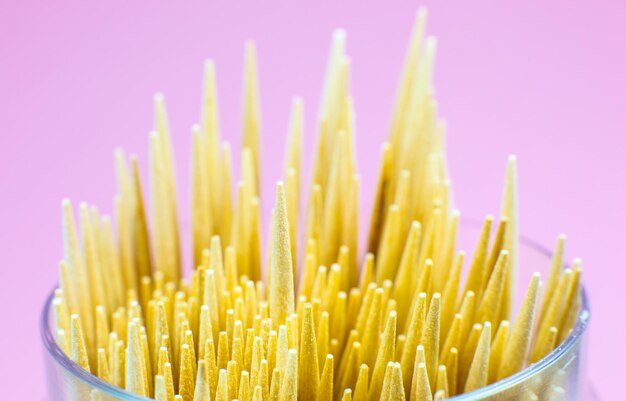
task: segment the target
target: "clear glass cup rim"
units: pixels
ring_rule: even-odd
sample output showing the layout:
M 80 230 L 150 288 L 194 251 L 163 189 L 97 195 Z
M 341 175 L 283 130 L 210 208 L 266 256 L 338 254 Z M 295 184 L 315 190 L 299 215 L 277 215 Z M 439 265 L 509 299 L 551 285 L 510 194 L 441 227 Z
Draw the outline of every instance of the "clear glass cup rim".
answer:
M 446 399 L 454 401 L 467 401 L 476 400 L 499 393 L 532 376 L 536 375 L 557 361 L 577 344 L 587 328 L 590 317 L 590 305 L 586 290 L 583 285 L 582 294 L 582 305 L 577 321 L 569 336 L 558 346 L 547 355 L 535 363 L 506 378 L 470 392 L 457 395 Z M 40 332 L 44 346 L 54 360 L 78 379 L 108 395 L 114 396 L 123 400 L 134 401 L 148 401 L 153 399 L 135 394 L 105 381 L 84 369 L 68 357 L 58 346 L 50 329 L 50 310 L 54 296 L 54 289 L 47 298 L 40 319 Z M 542 245 L 522 235 L 520 243 L 548 257 L 552 255 L 551 251 Z

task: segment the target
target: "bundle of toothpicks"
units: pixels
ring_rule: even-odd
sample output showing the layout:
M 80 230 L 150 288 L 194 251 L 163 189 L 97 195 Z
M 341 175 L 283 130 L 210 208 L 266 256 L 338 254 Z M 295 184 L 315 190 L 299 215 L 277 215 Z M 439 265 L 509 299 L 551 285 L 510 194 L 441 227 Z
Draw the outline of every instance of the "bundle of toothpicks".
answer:
M 205 65 L 201 122 L 192 128 L 191 194 L 192 270 L 183 278 L 175 167 L 164 96 L 156 94 L 154 128 L 149 141 L 149 189 L 142 182 L 137 156 L 115 151 L 117 183 L 114 220 L 83 202 L 76 215 L 69 200 L 63 202 L 64 257 L 60 264 L 60 284 L 54 295 L 55 339 L 61 350 L 82 369 L 132 393 L 162 401 L 367 401 L 432 401 L 470 392 L 514 374 L 548 354 L 568 336 L 577 319 L 581 301 L 580 260 L 564 268 L 564 236 L 559 236 L 547 278 L 542 285 L 538 272 L 523 286 L 519 310 L 514 311 L 519 260 L 516 169 L 515 157 L 508 158 L 501 210 L 497 218 L 489 215 L 484 220 L 472 255 L 458 249 L 459 212 L 454 207 L 445 151 L 445 122 L 438 114 L 432 81 L 436 40 L 425 36 L 426 10 L 420 9 L 412 32 L 392 116 L 390 134 L 383 146 L 369 227 L 362 227 L 360 185 L 355 152 L 355 113 L 350 92 L 350 60 L 346 53 L 346 34 L 341 30 L 334 32 L 319 112 L 310 185 L 303 185 L 304 101 L 295 97 L 291 109 L 282 181 L 276 183 L 274 204 L 269 221 L 268 251 L 263 253 L 263 214 L 259 195 L 261 167 L 259 95 L 255 46 L 247 42 L 245 52 L 240 179 L 233 178 L 230 146 L 219 137 L 215 66 L 210 60 Z M 103 391 L 74 391 L 75 399 L 102 399 Z M 548 396 L 542 384 L 542 395 L 527 388 L 519 399 Z

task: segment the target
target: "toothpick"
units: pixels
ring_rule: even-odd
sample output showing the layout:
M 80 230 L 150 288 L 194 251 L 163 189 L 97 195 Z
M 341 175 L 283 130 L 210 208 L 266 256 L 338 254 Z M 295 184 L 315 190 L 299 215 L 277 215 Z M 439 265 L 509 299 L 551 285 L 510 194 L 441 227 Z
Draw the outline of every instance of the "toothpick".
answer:
M 477 321 L 483 323 L 486 321 L 495 322 L 497 317 L 499 316 L 499 312 L 502 305 L 503 290 L 508 268 L 508 251 L 504 250 L 501 252 L 493 272 L 492 273 L 479 306 L 477 316 Z
M 169 401 L 166 388 L 165 379 L 163 375 L 156 375 L 155 378 L 155 399 L 158 401 Z
M 290 349 L 288 353 L 285 376 L 281 384 L 280 397 L 280 401 L 288 401 L 295 400 L 297 396 L 298 390 L 297 378 L 298 368 L 298 352 L 294 349 Z
M 147 385 L 145 381 L 145 364 L 143 352 L 141 345 L 139 333 L 139 326 L 137 322 L 131 321 L 128 325 L 128 347 L 126 350 L 126 376 L 125 380 L 126 386 L 126 390 L 133 392 L 140 395 L 146 396 L 148 395 L 146 391 Z
M 280 370 L 274 369 L 273 371 L 270 390 L 269 397 L 269 401 L 280 401 L 280 391 L 282 384 L 282 374 Z
M 491 322 L 485 322 L 483 326 L 479 341 L 475 351 L 464 388 L 465 393 L 487 385 L 488 380 L 489 362 L 491 337 Z
M 442 335 L 447 335 L 454 318 L 454 312 L 457 302 L 457 298 L 462 268 L 466 252 L 460 251 L 457 256 L 443 290 L 442 296 L 441 315 L 441 331 Z
M 517 164 L 515 155 L 511 155 L 508 159 L 504 192 L 501 211 L 502 217 L 507 219 L 507 227 L 504 239 L 504 247 L 509 251 L 509 265 L 504 283 L 504 295 L 502 300 L 501 319 L 508 319 L 515 294 L 515 289 L 517 278 L 519 253 L 518 249 L 519 245 L 518 208 L 517 183 Z
M 94 305 L 105 305 L 105 301 L 102 272 L 101 272 L 98 246 L 89 210 L 89 206 L 85 203 L 80 203 L 80 220 L 82 231 L 83 252 L 85 259 L 85 267 L 87 271 L 87 278 L 89 285 L 89 289 Z
M 232 400 L 237 398 L 238 394 L 238 387 L 240 379 L 239 367 L 236 361 L 230 360 L 227 365 L 227 370 L 226 368 L 227 376 L 228 398 Z
M 534 360 L 531 360 L 531 362 L 535 362 L 539 359 L 545 356 L 552 351 L 555 347 L 557 343 L 558 339 L 558 329 L 552 325 L 549 330 L 547 335 L 544 339 L 544 343 L 537 346 L 537 354 L 533 357 L 538 359 Z
M 298 399 L 305 401 L 315 401 L 317 397 L 319 382 L 318 353 L 312 311 L 312 306 L 309 302 L 304 305 L 304 314 L 301 333 L 299 370 L 298 379 Z
M 476 301 L 474 293 L 472 291 L 468 291 L 465 295 L 462 302 L 460 311 L 461 317 L 461 326 L 460 341 L 463 342 L 467 339 L 473 324 L 475 315 L 476 307 Z
M 509 376 L 522 368 L 526 360 L 530 344 L 532 328 L 535 318 L 535 310 L 538 294 L 540 282 L 540 275 L 536 272 L 532 278 L 518 315 L 514 323 L 511 331 L 511 335 L 504 349 L 503 356 L 498 373 L 498 378 L 503 378 Z
M 340 365 L 339 377 L 341 378 L 339 387 L 335 391 L 335 397 L 338 398 L 341 393 L 341 389 L 349 388 L 353 388 L 354 385 L 358 376 L 358 372 L 363 348 L 361 343 L 357 341 L 353 341 L 352 347 L 347 355 L 345 367 Z
M 429 382 L 435 383 L 435 376 L 438 362 L 440 327 L 440 293 L 434 293 L 431 299 L 429 310 L 426 319 L 425 324 L 420 343 L 424 346 L 427 370 L 428 372 Z
M 210 235 L 213 224 L 212 220 L 210 191 L 208 187 L 209 183 L 207 161 L 204 153 L 205 145 L 200 126 L 194 125 L 192 128 L 192 137 L 193 141 L 192 148 L 192 210 L 191 215 L 193 246 L 194 262 L 195 266 L 199 266 L 202 256 L 202 251 L 210 246 Z
M 503 359 L 503 353 L 509 337 L 510 323 L 506 320 L 502 320 L 499 325 L 491 346 L 490 357 L 489 362 L 488 383 L 492 383 L 496 381 L 499 368 Z
M 421 340 L 424 327 L 424 322 L 426 315 L 427 294 L 423 292 L 418 294 L 414 303 L 411 315 L 411 320 L 407 330 L 407 337 L 405 342 L 400 360 L 403 372 L 403 382 L 405 385 L 405 392 L 410 393 L 409 388 L 410 379 L 414 376 L 413 368 L 414 370 L 414 362 L 416 355 L 416 348 Z
M 389 269 L 396 264 L 397 258 L 398 244 L 401 243 L 397 240 L 399 228 L 400 218 L 399 214 L 401 210 L 397 204 L 392 204 L 388 210 L 383 229 L 382 239 L 380 248 L 376 262 L 376 282 L 380 285 L 386 279 L 392 279 L 395 275 L 395 271 Z
M 217 387 L 219 377 L 219 373 L 213 340 L 208 339 L 205 344 L 204 350 L 205 348 L 204 359 L 206 364 L 209 386 L 213 396 Z
M 490 215 L 485 217 L 485 218 L 473 256 L 473 258 L 468 272 L 464 290 L 463 293 L 467 293 L 469 291 L 473 291 L 479 299 L 482 297 L 483 283 L 483 278 L 485 275 L 486 260 L 487 256 L 489 242 L 489 238 L 494 218 Z
M 472 324 L 472 328 L 467 341 L 463 346 L 459 358 L 459 371 L 458 380 L 459 390 L 463 392 L 469 373 L 474 356 L 482 333 L 483 325 L 479 323 Z
M 134 154 L 130 154 L 131 170 L 131 176 L 134 204 L 134 209 L 132 214 L 133 220 L 133 240 L 135 248 L 135 261 L 139 276 L 143 277 L 151 273 L 152 265 L 149 234 L 147 225 L 141 180 L 140 175 L 138 157 Z
M 459 353 L 456 347 L 452 347 L 449 352 L 445 360 L 445 365 L 447 370 L 448 384 L 448 390 L 447 394 L 452 396 L 457 394 L 458 384 L 458 363 Z
M 384 375 L 384 371 L 386 368 L 388 362 L 393 361 L 395 353 L 396 329 L 397 313 L 392 310 L 388 315 L 384 331 L 382 335 L 381 343 L 379 347 L 374 368 L 369 390 L 370 398 L 377 399 L 379 398 L 382 391 Z
M 226 242 L 230 244 L 231 233 L 232 229 L 232 171 L 231 152 L 229 142 L 223 142 L 221 149 L 221 161 L 220 170 L 222 173 L 220 179 L 221 182 L 220 187 L 220 221 L 221 223 L 219 229 L 220 236 L 225 239 Z
M 208 190 L 209 196 L 209 220 L 212 224 L 211 228 L 207 230 L 210 233 L 218 232 L 221 227 L 228 223 L 223 214 L 225 205 L 222 204 L 221 197 L 223 190 L 222 186 L 225 172 L 221 165 L 219 125 L 215 64 L 212 59 L 205 62 L 204 74 L 203 93 L 201 117 L 201 125 L 205 150 L 201 154 L 205 155 L 207 172 L 205 179 L 207 180 L 205 185 Z M 227 185 L 231 185 L 229 181 Z
M 253 390 L 252 401 L 262 401 L 263 399 L 263 395 L 262 388 L 260 385 L 256 385 Z
M 272 279 L 270 290 L 270 314 L 273 322 L 276 325 L 285 320 L 287 316 L 294 312 L 293 272 L 290 248 L 290 240 L 288 216 L 286 208 L 286 204 L 284 186 L 282 182 L 278 182 L 276 188 L 276 203 L 275 214 L 273 222 L 272 239 L 272 256 L 270 270 Z
M 358 359 L 369 366 L 374 366 L 376 355 L 373 351 L 378 349 L 379 337 L 380 317 L 382 313 L 382 302 L 383 292 L 382 288 L 377 288 L 374 294 L 363 332 L 363 336 L 361 339 L 361 345 L 362 345 Z
M 123 340 L 118 340 L 115 344 L 114 350 L 114 354 L 112 360 L 112 375 L 114 379 L 114 384 L 120 387 L 125 388 L 125 374 L 126 370 L 125 355 L 125 351 L 124 344 Z
M 417 12 L 410 39 L 406 52 L 403 70 L 396 96 L 391 133 L 391 139 L 396 145 L 403 130 L 411 91 L 415 84 L 417 66 L 420 56 L 421 45 L 422 46 L 427 14 L 426 8 L 420 7 Z
M 193 360 L 191 348 L 188 344 L 183 344 L 181 350 L 180 376 L 179 383 L 179 392 L 182 396 L 184 401 L 193 401 L 195 384 L 195 374 L 193 364 L 196 360 Z
M 419 222 L 413 221 L 410 228 L 403 251 L 401 261 L 395 278 L 394 297 L 398 303 L 398 320 L 400 327 L 404 327 L 408 310 L 410 309 L 410 304 L 415 286 L 413 282 L 414 267 L 417 262 L 417 254 L 419 250 L 419 245 L 421 234 L 421 226 Z
M 257 71 L 256 47 L 253 41 L 247 41 L 245 47 L 245 65 L 243 83 L 243 94 L 242 147 L 250 149 L 252 153 L 252 160 L 255 173 L 254 180 L 254 188 L 258 188 L 258 175 L 260 164 L 260 117 L 259 94 Z
M 98 348 L 97 353 L 97 376 L 106 381 L 110 381 L 111 380 L 107 361 L 106 352 L 104 348 Z
M 229 390 L 227 380 L 227 374 L 226 369 L 220 369 L 218 383 L 215 397 L 216 401 L 225 401 L 229 400 Z
M 391 387 L 391 393 L 390 391 L 389 401 L 405 401 L 406 397 L 404 391 L 402 380 L 402 375 L 400 365 L 397 361 L 393 365 Z
M 168 194 L 171 184 L 170 179 L 170 175 L 167 171 L 166 151 L 163 147 L 163 139 L 158 132 L 152 132 L 150 139 L 150 153 L 151 179 L 153 211 L 153 220 L 157 234 L 154 240 L 156 270 L 163 272 L 166 281 L 177 281 L 179 277 L 177 253 L 176 248 L 177 235 L 173 236 L 176 228 L 173 213 L 173 205 L 171 201 L 171 195 Z
M 85 325 L 84 340 L 89 348 L 92 341 L 93 322 L 92 313 L 92 299 L 89 290 L 88 278 L 82 253 L 79 244 L 72 207 L 70 201 L 66 199 L 62 202 L 63 214 L 64 260 L 68 267 L 69 276 L 66 285 L 65 291 L 72 294 L 70 298 L 74 300 L 69 313 L 79 313 Z
M 239 385 L 238 400 L 243 401 L 250 401 L 251 397 L 250 382 L 249 373 L 246 371 L 244 369 L 241 373 Z
M 538 324 L 541 325 L 543 321 L 553 295 L 557 287 L 559 281 L 559 277 L 563 269 L 564 257 L 564 249 L 566 237 L 564 234 L 558 236 L 552 259 L 545 286 L 542 303 L 540 308 L 540 312 L 538 320 Z
M 461 334 L 463 318 L 460 313 L 455 313 L 452 324 L 450 329 L 447 334 L 445 341 L 441 349 L 442 357 L 442 361 L 446 360 L 449 352 L 453 348 L 459 349 L 461 345 Z
M 441 364 L 440 364 L 437 371 L 437 377 L 435 393 L 436 395 L 438 392 L 442 392 L 445 394 L 449 394 L 448 383 L 447 370 L 445 365 Z
M 575 258 L 572 263 L 573 276 L 565 297 L 564 312 L 561 317 L 557 327 L 561 335 L 568 333 L 573 328 L 574 324 L 577 319 L 580 308 L 581 300 L 581 283 L 580 283 L 582 271 L 582 262 L 580 258 Z
M 492 244 L 490 253 L 486 263 L 484 274 L 482 282 L 482 286 L 483 292 L 486 287 L 489 280 L 499 258 L 501 252 L 504 248 L 504 241 L 508 223 L 506 218 L 502 218 L 499 223 L 497 229 L 495 237 Z
M 382 147 L 381 154 L 381 165 L 379 169 L 379 173 L 371 218 L 369 233 L 368 247 L 368 251 L 372 253 L 377 253 L 378 251 L 379 243 L 386 211 L 385 204 L 386 206 L 385 191 L 386 187 L 390 179 L 390 175 L 392 152 L 392 146 L 389 142 L 385 142 Z
M 316 398 L 316 401 L 322 401 L 332 399 L 333 395 L 334 368 L 334 358 L 332 354 L 327 354 L 324 361 L 323 368 Z
M 430 386 L 429 381 L 426 365 L 422 362 L 418 363 L 416 361 L 416 366 L 414 370 L 410 399 L 412 401 L 432 401 L 432 394 Z
M 72 314 L 70 319 L 71 329 L 71 358 L 85 370 L 90 371 L 90 366 L 89 364 L 87 350 L 83 333 L 81 321 L 78 314 Z

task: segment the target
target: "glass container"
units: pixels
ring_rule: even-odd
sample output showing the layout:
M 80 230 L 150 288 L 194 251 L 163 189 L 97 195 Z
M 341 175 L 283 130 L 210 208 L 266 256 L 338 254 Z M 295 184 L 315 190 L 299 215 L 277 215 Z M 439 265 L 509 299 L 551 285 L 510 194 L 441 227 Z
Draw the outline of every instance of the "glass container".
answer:
M 586 380 L 585 369 L 586 365 L 585 350 L 590 314 L 588 297 L 583 288 L 581 310 L 576 324 L 570 335 L 556 348 L 542 359 L 509 377 L 474 391 L 448 398 L 452 401 L 497 400 L 502 401 L 524 400 L 533 401 L 599 401 Z M 53 332 L 52 293 L 45 304 L 41 316 L 41 334 L 45 350 L 44 354 L 48 385 L 47 401 L 112 401 L 116 400 L 135 401 L 147 401 L 147 398 L 133 394 L 106 382 L 86 371 L 67 357 L 55 343 Z M 544 277 L 550 265 L 551 252 L 544 247 L 523 237 L 520 242 L 519 255 L 520 276 L 518 280 L 518 290 L 522 290 L 534 271 L 540 271 Z M 471 222 L 464 221 L 461 227 L 459 240 L 462 249 L 472 251 L 479 232 L 479 225 Z

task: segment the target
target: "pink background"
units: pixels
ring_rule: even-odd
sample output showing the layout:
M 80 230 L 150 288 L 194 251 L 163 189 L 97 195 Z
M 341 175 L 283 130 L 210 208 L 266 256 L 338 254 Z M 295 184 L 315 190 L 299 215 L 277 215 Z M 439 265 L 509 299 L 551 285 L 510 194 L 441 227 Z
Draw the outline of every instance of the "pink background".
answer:
M 348 30 L 348 49 L 353 61 L 353 89 L 357 113 L 359 167 L 364 178 L 364 194 L 369 201 L 379 158 L 379 144 L 386 138 L 393 96 L 416 6 L 415 2 L 376 3 L 368 1 L 319 2 L 217 2 L 162 4 L 155 2 L 44 2 L 3 3 L 0 7 L 0 120 L 1 244 L 0 291 L 1 324 L 0 383 L 3 398 L 45 400 L 38 322 L 41 304 L 57 278 L 57 262 L 61 255 L 60 200 L 65 197 L 97 204 L 110 214 L 114 188 L 112 151 L 117 145 L 138 153 L 145 163 L 153 93 L 159 89 L 167 95 L 181 186 L 186 189 L 191 124 L 198 121 L 202 62 L 208 56 L 217 61 L 223 136 L 238 147 L 243 41 L 256 38 L 259 54 L 263 123 L 264 194 L 271 193 L 273 182 L 279 177 L 290 99 L 293 94 L 304 96 L 307 115 L 307 145 L 311 145 L 314 122 L 331 33 L 336 26 Z M 522 2 L 480 1 L 476 2 L 428 2 L 430 17 L 428 31 L 439 39 L 435 82 L 442 113 L 449 121 L 449 151 L 457 204 L 466 216 L 480 216 L 498 210 L 506 157 L 511 151 L 519 155 L 522 233 L 550 246 L 560 231 L 569 235 L 568 255 L 585 258 L 585 280 L 593 302 L 590 374 L 604 400 L 621 398 L 624 353 L 624 250 L 626 146 L 626 57 L 625 2 L 530 1 Z M 179 203 L 187 205 L 186 190 Z

